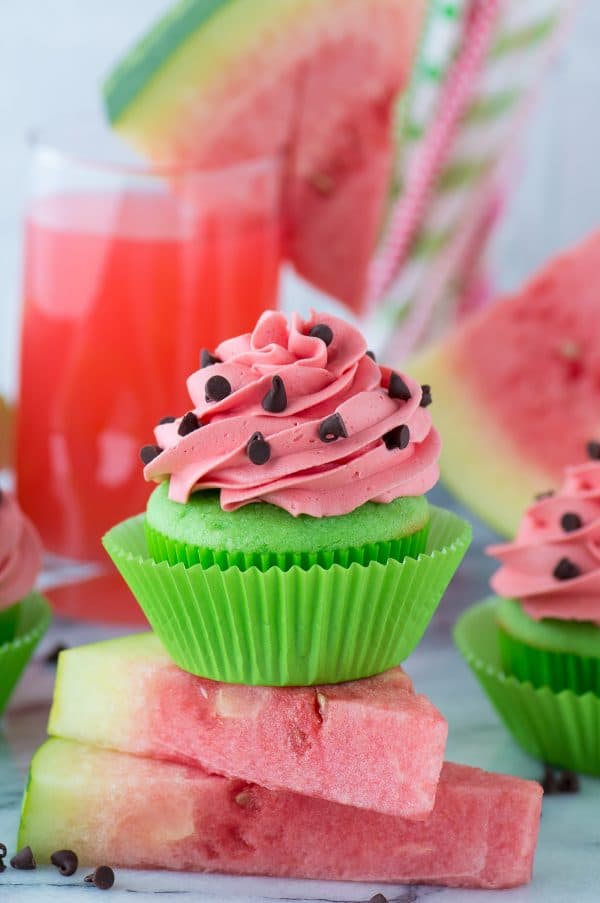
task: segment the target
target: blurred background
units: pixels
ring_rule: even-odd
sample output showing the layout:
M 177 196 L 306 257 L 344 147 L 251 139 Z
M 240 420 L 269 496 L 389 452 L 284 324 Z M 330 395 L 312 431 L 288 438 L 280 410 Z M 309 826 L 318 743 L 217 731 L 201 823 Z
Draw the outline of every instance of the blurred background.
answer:
M 2 192 L 0 219 L 0 393 L 15 393 L 21 252 L 21 217 L 27 193 L 28 157 L 24 136 L 28 128 L 58 116 L 97 107 L 99 82 L 115 60 L 148 25 L 170 6 L 168 0 L 89 0 L 51 0 L 26 5 L 19 0 L 2 0 L 3 25 L 0 31 L 0 55 L 2 70 L 0 81 L 0 165 Z M 515 185 L 502 226 L 494 239 L 492 253 L 493 282 L 499 291 L 512 290 L 553 252 L 571 243 L 598 224 L 600 205 L 600 181 L 597 174 L 600 157 L 600 122 L 596 114 L 600 92 L 600 67 L 597 60 L 600 43 L 600 2 L 583 0 L 567 37 L 546 78 L 537 105 L 527 123 L 514 164 Z

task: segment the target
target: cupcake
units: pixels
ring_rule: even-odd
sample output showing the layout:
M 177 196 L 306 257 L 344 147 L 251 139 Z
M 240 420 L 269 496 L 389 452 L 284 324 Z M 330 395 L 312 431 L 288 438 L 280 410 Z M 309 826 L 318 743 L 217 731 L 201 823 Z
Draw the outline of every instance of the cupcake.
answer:
M 487 551 L 501 562 L 501 566 L 491 579 L 491 586 L 500 597 L 496 613 L 502 664 L 507 672 L 536 686 L 548 686 L 558 692 L 566 688 L 580 694 L 592 691 L 600 695 L 600 459 L 567 469 L 562 486 L 556 493 L 545 493 L 526 511 L 514 542 L 490 547 Z
M 455 629 L 455 642 L 510 732 L 527 751 L 551 766 L 598 775 L 600 771 L 600 444 L 589 443 L 590 462 L 567 468 L 560 490 L 541 494 L 524 515 L 514 542 L 491 546 L 487 551 L 502 564 L 490 581 L 496 595 L 464 612 Z
M 50 609 L 47 601 L 32 590 L 41 567 L 42 555 L 41 541 L 31 522 L 25 517 L 12 496 L 0 490 L 0 714 L 2 713 L 13 690 L 39 641 L 47 629 L 50 621 Z
M 437 482 L 440 441 L 428 411 L 431 389 L 376 363 L 359 331 L 339 318 L 322 314 L 304 319 L 271 311 L 264 313 L 251 333 L 224 341 L 213 352 L 201 351 L 200 368 L 187 379 L 191 408 L 178 416 L 165 416 L 155 428 L 155 443 L 141 449 L 145 479 L 157 482 L 144 515 L 117 526 L 105 538 L 106 547 L 175 661 L 183 668 L 206 677 L 240 683 L 291 684 L 330 683 L 370 676 L 398 663 L 416 646 L 469 542 L 469 527 L 453 515 L 430 507 L 424 495 Z

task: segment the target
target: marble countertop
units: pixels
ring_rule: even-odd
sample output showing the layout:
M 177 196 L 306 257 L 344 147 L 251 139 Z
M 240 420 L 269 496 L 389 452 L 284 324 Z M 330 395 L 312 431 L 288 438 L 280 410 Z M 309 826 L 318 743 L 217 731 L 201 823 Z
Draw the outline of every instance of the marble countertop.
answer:
M 266 901 L 348 903 L 367 900 L 379 891 L 392 903 L 409 903 L 429 899 L 446 903 L 480 903 L 496 900 L 511 903 L 589 903 L 600 900 L 600 781 L 584 777 L 579 794 L 549 797 L 545 800 L 533 882 L 526 887 L 508 891 L 451 890 L 440 888 L 318 882 L 118 870 L 109 901 L 205 901 L 209 903 L 262 903 Z M 486 579 L 494 565 L 482 556 L 482 547 L 491 537 L 483 527 L 476 526 L 474 543 L 439 608 L 422 643 L 405 665 L 419 691 L 427 694 L 446 716 L 450 726 L 447 759 L 528 778 L 539 779 L 543 767 L 523 753 L 508 735 L 451 643 L 451 627 L 461 610 L 486 594 Z M 43 741 L 55 669 L 44 662 L 44 654 L 59 642 L 70 646 L 114 635 L 119 631 L 57 619 L 17 691 L 0 730 L 0 838 L 12 851 L 16 835 L 21 794 L 33 750 Z M 83 868 L 71 879 L 61 879 L 54 868 L 43 868 L 28 872 L 9 869 L 0 874 L 0 901 L 10 903 L 21 901 L 67 901 L 73 903 L 92 900 L 99 891 L 83 883 Z M 447 504 L 448 500 L 438 495 L 437 502 Z

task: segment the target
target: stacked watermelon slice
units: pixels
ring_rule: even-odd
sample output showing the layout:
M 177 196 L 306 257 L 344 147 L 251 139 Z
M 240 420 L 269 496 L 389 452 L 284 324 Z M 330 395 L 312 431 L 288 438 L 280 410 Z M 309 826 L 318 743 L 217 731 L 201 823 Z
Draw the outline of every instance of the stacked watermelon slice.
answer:
M 536 783 L 444 762 L 447 723 L 428 699 L 415 693 L 410 679 L 400 667 L 361 681 L 322 687 L 249 687 L 217 683 L 177 669 L 154 634 L 143 634 L 61 652 L 48 740 L 35 755 L 23 804 L 19 845 L 30 845 L 39 861 L 48 861 L 55 848 L 75 849 L 82 862 L 110 861 L 121 866 L 347 880 L 363 880 L 489 888 L 517 886 L 530 880 L 541 808 L 541 787 Z

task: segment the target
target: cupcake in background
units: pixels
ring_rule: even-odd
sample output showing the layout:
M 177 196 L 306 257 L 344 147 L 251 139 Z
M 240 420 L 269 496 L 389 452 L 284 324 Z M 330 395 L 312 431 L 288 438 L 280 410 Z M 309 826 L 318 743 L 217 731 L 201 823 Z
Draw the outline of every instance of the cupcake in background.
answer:
M 228 682 L 302 685 L 358 679 L 383 671 L 407 656 L 420 639 L 470 540 L 470 527 L 451 514 L 429 506 L 424 495 L 437 481 L 440 440 L 430 418 L 431 389 L 376 363 L 359 331 L 336 316 L 311 314 L 308 320 L 271 311 L 262 315 L 253 332 L 223 342 L 212 352 L 202 351 L 199 369 L 188 380 L 190 410 L 162 418 L 155 431 L 155 443 L 142 449 L 145 479 L 158 481 L 145 515 L 116 526 L 105 538 L 106 547 L 177 664 L 195 673 Z
M 13 690 L 39 641 L 46 631 L 50 622 L 50 608 L 48 602 L 33 589 L 41 568 L 42 558 L 42 547 L 40 539 L 32 523 L 22 512 L 13 496 L 0 490 L 0 715 L 4 709 Z
M 566 469 L 563 483 L 559 491 L 542 494 L 525 513 L 514 542 L 492 546 L 486 551 L 501 562 L 501 566 L 491 579 L 491 586 L 502 599 L 498 605 L 496 615 L 503 667 L 509 673 L 538 687 L 547 686 L 558 692 L 566 688 L 580 694 L 590 691 L 600 695 L 600 443 L 589 442 L 589 463 Z

